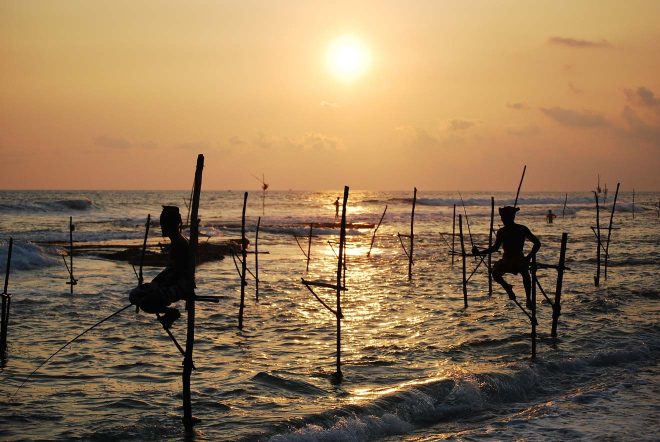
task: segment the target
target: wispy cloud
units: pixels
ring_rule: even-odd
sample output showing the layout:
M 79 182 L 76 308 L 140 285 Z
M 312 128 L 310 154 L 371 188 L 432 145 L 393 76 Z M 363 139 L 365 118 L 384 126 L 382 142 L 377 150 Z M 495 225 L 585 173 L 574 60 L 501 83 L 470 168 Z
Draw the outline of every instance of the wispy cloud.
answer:
M 207 143 L 203 142 L 184 142 L 175 145 L 176 148 L 181 149 L 188 150 L 192 150 L 201 152 L 205 151 L 209 149 L 209 145 Z
M 513 103 L 507 103 L 506 106 L 511 109 L 518 110 L 524 110 L 529 108 L 530 107 L 526 104 L 522 102 L 517 102 Z
M 123 138 L 104 135 L 100 135 L 94 139 L 94 144 L 99 147 L 113 149 L 127 149 L 132 147 L 132 143 L 127 140 Z
M 630 89 L 625 89 L 624 92 L 629 102 L 635 105 L 645 107 L 652 108 L 660 112 L 660 101 L 651 90 L 643 86 L 640 86 L 636 90 Z
M 660 125 L 655 125 L 649 124 L 642 120 L 632 108 L 626 105 L 621 115 L 628 126 L 628 134 L 634 138 L 643 140 L 659 148 L 660 148 Z
M 448 123 L 448 129 L 452 131 L 461 131 L 469 129 L 475 126 L 477 122 L 467 120 L 455 119 L 454 120 L 450 120 Z
M 611 43 L 603 39 L 599 41 L 587 40 L 578 39 L 565 37 L 553 36 L 548 39 L 549 44 L 580 49 L 593 48 L 609 48 L 613 47 Z
M 549 118 L 564 126 L 588 128 L 593 127 L 602 127 L 611 125 L 602 115 L 586 111 L 578 111 L 557 107 L 550 108 L 540 108 L 541 112 Z
M 569 82 L 568 85 L 569 90 L 573 93 L 577 95 L 579 95 L 583 93 L 585 91 L 575 86 L 575 84 L 571 82 Z
M 340 105 L 337 103 L 326 101 L 321 101 L 320 104 L 321 107 L 326 108 L 336 109 L 340 108 Z

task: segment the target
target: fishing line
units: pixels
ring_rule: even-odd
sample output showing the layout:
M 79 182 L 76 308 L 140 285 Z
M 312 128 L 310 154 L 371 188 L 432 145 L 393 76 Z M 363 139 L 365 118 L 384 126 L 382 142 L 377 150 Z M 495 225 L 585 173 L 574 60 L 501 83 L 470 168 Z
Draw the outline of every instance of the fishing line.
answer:
M 35 373 L 42 367 L 49 362 L 52 358 L 69 345 L 74 342 L 79 338 L 99 325 L 117 315 L 132 306 L 134 304 L 128 304 L 128 305 L 115 312 L 103 319 L 99 321 L 63 345 L 63 346 L 50 356 L 42 363 L 31 373 L 27 377 L 10 397 L 9 400 L 11 400 L 16 394 Z

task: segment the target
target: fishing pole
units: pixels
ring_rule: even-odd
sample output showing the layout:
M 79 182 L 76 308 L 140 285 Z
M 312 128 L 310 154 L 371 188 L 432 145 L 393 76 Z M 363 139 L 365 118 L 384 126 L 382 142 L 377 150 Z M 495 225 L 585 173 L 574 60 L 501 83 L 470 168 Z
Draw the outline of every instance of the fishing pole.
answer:
M 103 319 L 99 321 L 66 343 L 50 356 L 42 363 L 31 373 L 27 377 L 10 397 L 9 400 L 11 400 L 16 394 L 35 373 L 61 351 L 68 346 L 74 342 L 85 334 L 104 322 L 108 320 L 122 312 L 132 306 L 134 304 L 128 304 L 119 310 L 115 312 Z
M 469 219 L 467 214 L 465 204 L 462 196 L 460 192 L 458 192 L 461 200 L 465 216 L 467 226 L 470 239 L 470 241 L 473 248 L 474 246 L 474 244 L 470 229 Z
M 514 203 L 514 208 L 517 207 L 518 200 L 520 192 L 521 187 L 523 182 L 526 170 L 526 165 L 524 165 L 524 168 L 522 174 L 517 191 L 516 196 Z

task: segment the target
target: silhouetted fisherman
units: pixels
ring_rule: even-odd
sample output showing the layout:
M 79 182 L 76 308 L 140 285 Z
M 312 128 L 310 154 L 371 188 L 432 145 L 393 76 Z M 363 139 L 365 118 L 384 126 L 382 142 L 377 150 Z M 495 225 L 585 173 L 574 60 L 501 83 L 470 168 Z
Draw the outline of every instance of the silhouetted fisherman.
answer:
M 546 215 L 546 222 L 549 224 L 553 224 L 554 218 L 558 217 L 556 216 L 558 215 L 553 214 L 551 209 L 549 209 L 547 214 Z
M 526 306 L 531 309 L 531 278 L 529 272 L 529 264 L 531 257 L 535 255 L 542 245 L 526 226 L 515 223 L 515 215 L 519 208 L 507 206 L 498 209 L 504 226 L 497 231 L 495 242 L 492 246 L 480 252 L 475 245 L 471 251 L 476 255 L 485 255 L 493 253 L 503 246 L 503 257 L 492 266 L 492 278 L 503 287 L 511 299 L 515 301 L 515 295 L 510 284 L 503 279 L 504 273 L 521 274 L 526 294 Z M 534 244 L 531 250 L 526 257 L 523 252 L 524 243 L 527 238 Z
M 339 199 L 341 198 L 337 197 L 336 201 L 334 203 L 336 210 L 335 217 L 336 219 L 339 215 L 339 208 L 340 204 Z
M 167 330 L 181 316 L 178 309 L 168 306 L 174 302 L 187 298 L 194 288 L 192 273 L 190 269 L 189 248 L 188 240 L 180 232 L 182 220 L 177 206 L 164 206 L 159 219 L 163 237 L 168 237 L 171 242 L 169 249 L 169 261 L 165 269 L 158 274 L 150 283 L 146 283 L 132 290 L 129 297 L 131 303 L 148 313 L 164 314 L 158 318 Z

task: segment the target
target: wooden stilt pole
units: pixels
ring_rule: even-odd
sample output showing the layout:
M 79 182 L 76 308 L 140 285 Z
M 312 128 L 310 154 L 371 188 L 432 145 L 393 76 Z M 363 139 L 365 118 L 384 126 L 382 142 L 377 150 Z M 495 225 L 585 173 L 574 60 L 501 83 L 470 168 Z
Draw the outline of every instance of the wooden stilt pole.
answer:
M 387 210 L 387 204 L 375 229 L 374 230 L 371 241 L 369 250 L 367 254 L 367 257 L 369 257 L 373 246 L 377 230 L 378 230 L 383 220 Z
M 145 233 L 143 242 L 143 246 L 141 252 L 139 264 L 138 285 L 140 286 L 144 283 L 143 272 L 143 266 L 147 243 L 150 227 L 150 213 L 148 215 L 145 227 Z
M 246 280 L 245 282 L 246 274 L 246 262 L 247 252 L 246 248 L 245 225 L 245 217 L 247 200 L 248 196 L 248 192 L 244 192 L 244 202 L 242 212 L 241 242 L 242 245 L 241 250 L 242 257 L 241 276 L 241 294 L 239 312 L 239 319 L 238 328 L 242 330 L 243 326 L 244 303 Z
M 632 218 L 634 221 L 635 217 L 635 190 L 633 187 L 632 196 Z
M 608 231 L 605 248 L 604 271 L 604 277 L 607 281 L 608 273 L 608 267 L 609 247 L 611 235 L 613 220 L 620 184 L 621 183 L 617 183 L 615 194 L 612 205 L 611 214 L 609 224 Z
M 561 245 L 559 261 L 557 269 L 557 280 L 555 293 L 555 297 L 553 305 L 553 315 L 551 335 L 553 338 L 557 338 L 557 330 L 558 320 L 561 313 L 561 294 L 563 282 L 563 278 L 565 267 L 565 259 L 568 235 L 565 231 L 562 235 Z
M 68 283 L 66 283 L 70 285 L 70 294 L 73 295 L 73 286 L 77 284 L 77 280 L 74 276 L 73 257 L 73 237 L 72 235 L 75 228 L 74 224 L 72 222 L 72 218 L 70 215 L 70 222 L 69 226 L 70 236 L 69 251 L 69 255 L 70 261 L 68 271 L 69 269 L 70 279 Z
M 191 398 L 190 379 L 193 368 L 193 356 L 195 317 L 195 295 L 193 290 L 189 298 L 186 302 L 187 312 L 187 325 L 186 344 L 182 375 L 182 392 L 184 413 L 183 420 L 184 426 L 187 432 L 191 432 L 195 421 L 192 415 Z M 190 230 L 189 246 L 190 252 L 189 263 L 192 279 L 194 279 L 199 228 L 198 212 L 202 181 L 202 175 L 204 164 L 204 156 L 199 154 L 197 160 L 191 207 Z
M 306 272 L 310 271 L 309 270 L 309 266 L 311 253 L 311 246 L 313 230 L 313 223 L 310 223 L 310 227 L 309 231 L 308 242 L 307 259 L 306 266 Z
M 2 308 L 0 320 L 0 358 L 5 359 L 6 355 L 8 330 L 9 317 L 11 298 L 8 292 L 8 287 L 12 253 L 13 249 L 13 238 L 10 237 L 8 247 L 6 268 L 3 293 L 0 295 L 2 299 Z
M 494 201 L 494 197 L 491 196 L 491 210 L 489 232 L 489 248 L 492 246 L 493 242 L 494 214 L 494 209 L 495 205 Z M 488 254 L 487 260 L 488 270 L 488 286 L 489 296 L 492 296 L 493 291 L 492 282 L 492 254 Z
M 461 249 L 462 265 L 462 286 L 464 301 L 464 307 L 467 308 L 468 306 L 467 291 L 466 266 L 466 255 L 464 242 L 464 238 L 462 224 L 462 215 L 459 214 L 459 236 Z
M 414 221 L 416 201 L 417 191 L 416 186 L 414 189 L 411 218 L 410 237 L 409 263 L 408 272 L 408 277 L 410 281 L 412 278 L 413 255 L 414 241 Z
M 601 247 L 601 240 L 599 206 L 599 200 L 598 193 L 594 192 L 596 204 L 596 231 L 597 243 L 596 266 L 596 274 L 594 278 L 594 282 L 596 287 L 600 286 L 599 285 L 600 279 L 600 269 Z
M 562 211 L 562 218 L 563 220 L 565 216 L 565 212 L 567 203 L 567 192 L 565 195 L 565 199 Z
M 537 323 L 536 316 L 536 287 L 537 283 L 536 268 L 536 258 L 534 254 L 531 260 L 531 264 L 530 268 L 531 272 L 531 328 L 532 354 L 532 360 L 535 360 L 536 356 L 536 340 L 537 336 L 536 327 Z
M 453 269 L 455 257 L 455 234 L 456 214 L 456 204 L 453 204 L 453 208 L 452 229 L 452 247 L 451 254 L 452 256 L 451 263 Z
M 337 345 L 336 371 L 335 376 L 339 381 L 343 376 L 341 369 L 341 319 L 343 316 L 341 308 L 341 295 L 344 270 L 344 261 L 346 234 L 346 214 L 347 202 L 349 191 L 349 187 L 345 185 L 344 190 L 342 213 L 338 258 L 338 262 L 336 284 L 336 308 L 337 330 Z
M 256 228 L 255 241 L 255 283 L 256 301 L 259 302 L 259 265 L 258 258 L 259 254 L 258 247 L 258 242 L 260 225 L 261 217 L 258 217 L 258 220 Z
M 514 208 L 517 207 L 518 200 L 521 188 L 524 178 L 526 170 L 526 166 L 525 164 L 522 174 L 517 191 L 516 196 L 514 203 Z

